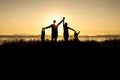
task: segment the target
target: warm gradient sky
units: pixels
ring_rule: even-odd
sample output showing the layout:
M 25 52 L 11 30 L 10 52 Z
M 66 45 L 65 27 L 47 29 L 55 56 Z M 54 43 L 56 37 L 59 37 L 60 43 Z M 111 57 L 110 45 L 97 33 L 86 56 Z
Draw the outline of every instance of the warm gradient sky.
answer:
M 81 35 L 90 35 L 109 34 L 120 34 L 120 0 L 0 0 L 0 34 L 40 34 L 40 31 L 42 27 L 45 27 L 51 24 L 54 18 L 55 19 L 58 21 L 59 21 L 63 18 L 61 17 L 66 17 L 65 21 L 69 23 L 67 24 L 78 31 L 80 30 L 81 31 Z M 61 35 L 63 34 L 62 25 L 59 28 L 59 35 Z M 50 30 L 52 29 L 47 29 L 46 32 L 46 34 L 50 34 Z M 72 34 L 73 34 L 71 30 L 70 32 Z

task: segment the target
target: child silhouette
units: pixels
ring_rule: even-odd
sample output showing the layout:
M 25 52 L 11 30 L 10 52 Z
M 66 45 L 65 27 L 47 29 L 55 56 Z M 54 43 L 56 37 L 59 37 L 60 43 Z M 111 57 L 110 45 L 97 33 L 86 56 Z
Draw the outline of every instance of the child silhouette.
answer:
M 41 41 L 44 42 L 45 40 L 45 30 L 46 29 L 42 28 L 41 33 Z
M 78 34 L 75 30 L 74 35 L 74 39 L 75 41 L 78 40 L 78 36 L 80 32 L 79 30 Z

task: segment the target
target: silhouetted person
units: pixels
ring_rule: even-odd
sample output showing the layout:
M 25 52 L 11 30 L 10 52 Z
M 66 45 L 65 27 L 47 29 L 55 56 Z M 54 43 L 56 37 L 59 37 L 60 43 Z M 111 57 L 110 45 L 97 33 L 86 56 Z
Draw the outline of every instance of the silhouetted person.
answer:
M 57 24 L 56 25 L 56 20 L 55 20 L 52 22 L 54 23 L 49 26 L 44 28 L 44 29 L 51 28 L 52 28 L 52 34 L 51 35 L 52 41 L 57 41 L 58 33 L 58 26 L 63 22 L 65 18 L 64 18 Z
M 78 34 L 75 30 L 74 35 L 74 40 L 77 41 L 78 40 L 78 36 L 80 32 L 79 30 Z
M 46 29 L 42 28 L 41 33 L 41 41 L 44 42 L 45 40 L 45 30 Z
M 63 32 L 64 38 L 65 39 L 63 40 L 68 41 L 69 36 L 69 32 L 68 29 L 69 29 L 75 32 L 75 30 L 67 26 L 69 25 L 66 23 L 65 24 L 63 20 L 63 26 L 64 34 Z

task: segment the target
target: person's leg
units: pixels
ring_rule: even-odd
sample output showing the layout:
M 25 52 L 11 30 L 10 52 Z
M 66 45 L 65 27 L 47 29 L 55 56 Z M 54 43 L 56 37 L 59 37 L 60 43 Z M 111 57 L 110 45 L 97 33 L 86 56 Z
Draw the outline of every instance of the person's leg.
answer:
M 63 40 L 68 41 L 68 38 L 66 37 L 63 38 L 65 39 Z
M 67 41 L 68 41 L 68 36 L 69 38 L 68 34 L 65 34 L 64 36 L 64 40 Z
M 54 38 L 52 34 L 51 39 L 53 42 L 54 40 Z
M 67 36 L 67 42 L 69 37 L 70 36 Z
M 58 35 L 57 31 L 54 35 L 55 42 L 56 40 L 57 42 Z
M 57 36 L 55 36 L 55 41 L 57 41 Z

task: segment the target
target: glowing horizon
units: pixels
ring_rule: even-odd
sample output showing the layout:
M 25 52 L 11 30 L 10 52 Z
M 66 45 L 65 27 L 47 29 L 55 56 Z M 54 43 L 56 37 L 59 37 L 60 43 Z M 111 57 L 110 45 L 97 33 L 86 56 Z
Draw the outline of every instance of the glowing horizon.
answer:
M 41 34 L 41 30 L 43 26 L 44 27 L 48 26 L 53 23 L 54 18 L 58 23 L 63 17 L 67 18 L 65 20 L 65 22 L 67 22 L 70 27 L 78 31 L 81 31 L 80 35 L 95 35 L 114 34 L 120 34 L 120 0 L 0 0 L 0 7 L 1 11 L 0 16 L 0 34 L 29 34 L 36 35 Z M 59 30 L 59 35 L 62 35 L 63 33 L 62 23 L 59 27 L 58 32 Z M 50 35 L 51 33 L 51 29 L 47 29 L 46 31 L 46 35 Z M 72 31 L 68 31 L 70 32 L 70 36 L 71 35 L 74 33 Z

